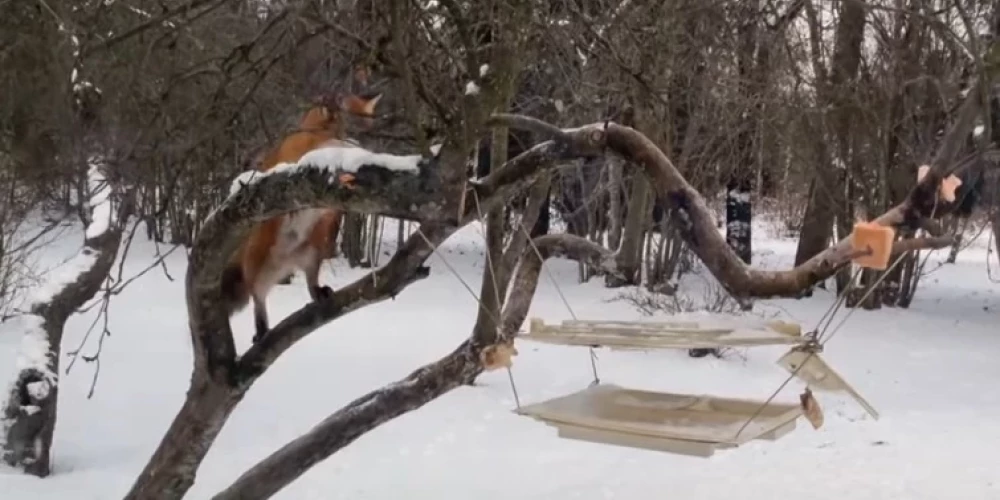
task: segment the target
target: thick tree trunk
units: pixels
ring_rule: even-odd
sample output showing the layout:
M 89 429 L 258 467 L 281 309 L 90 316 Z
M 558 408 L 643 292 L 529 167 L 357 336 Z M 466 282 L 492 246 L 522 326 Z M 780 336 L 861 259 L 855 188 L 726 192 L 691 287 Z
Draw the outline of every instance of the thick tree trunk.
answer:
M 833 234 L 834 214 L 834 202 L 828 187 L 827 180 L 831 177 L 825 174 L 826 167 L 822 167 L 821 172 L 817 174 L 817 178 L 811 181 L 808 192 L 808 199 L 793 265 L 800 265 L 828 247 Z
M 609 213 L 608 247 L 614 249 L 619 249 L 622 239 L 623 219 L 622 204 L 623 166 L 619 158 L 609 158 L 607 163 L 608 173 Z
M 149 461 L 126 496 L 125 500 L 180 500 L 194 483 L 198 468 L 232 412 L 243 397 L 243 391 L 196 373 L 183 405 Z
M 752 257 L 752 204 L 751 200 L 752 184 L 748 174 L 744 173 L 734 174 L 735 179 L 731 179 L 727 185 L 726 208 L 726 241 L 734 250 L 742 261 L 749 264 Z M 741 166 L 737 168 L 743 169 L 747 167 Z
M 343 214 L 341 230 L 342 232 L 341 247 L 342 253 L 348 262 L 349 266 L 353 268 L 362 265 L 365 251 L 363 243 L 364 233 L 364 225 L 366 214 L 348 213 Z
M 613 288 L 617 287 L 638 285 L 641 281 L 642 261 L 642 244 L 644 240 L 645 229 L 650 216 L 649 204 L 650 192 L 649 182 L 644 174 L 637 172 L 633 177 L 633 186 L 628 201 L 626 220 L 616 258 L 621 275 L 609 275 L 605 277 L 606 286 Z
M 35 324 L 26 325 L 22 351 L 27 352 L 38 351 L 46 353 L 45 360 L 32 360 L 31 365 L 21 367 L 7 396 L 0 425 L 2 452 L 4 462 L 29 474 L 41 477 L 48 476 L 51 469 L 50 458 L 57 413 L 60 348 L 64 323 L 45 320 L 36 316 L 29 316 L 22 319 Z
M 757 142 L 759 127 L 759 92 L 764 89 L 766 82 L 767 47 L 758 47 L 758 26 L 760 13 L 759 0 L 746 0 L 742 2 L 739 36 L 738 68 L 741 80 L 741 96 L 744 100 L 744 108 L 736 142 L 736 156 L 726 188 L 726 241 L 744 263 L 750 264 L 752 256 L 752 201 L 753 179 L 757 172 Z M 762 60 L 755 60 L 759 49 Z
M 500 268 L 503 255 L 504 227 L 504 206 L 488 211 L 485 215 L 486 256 L 479 298 L 479 311 L 473 335 L 491 344 L 495 337 L 497 325 L 501 311 L 501 303 L 506 294 L 506 283 L 500 284 L 502 272 Z M 490 153 L 490 171 L 497 171 L 507 160 L 508 150 L 507 146 L 508 128 L 498 127 L 492 131 L 493 137 Z

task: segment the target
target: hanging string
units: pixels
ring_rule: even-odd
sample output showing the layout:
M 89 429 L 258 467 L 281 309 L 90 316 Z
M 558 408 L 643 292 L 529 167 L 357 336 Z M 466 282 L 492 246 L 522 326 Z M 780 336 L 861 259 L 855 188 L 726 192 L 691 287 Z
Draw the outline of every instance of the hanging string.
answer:
M 844 290 L 838 294 L 836 300 L 820 319 L 815 328 L 808 334 L 811 340 L 817 341 L 821 332 L 828 328 L 837 313 L 846 301 L 849 292 L 853 290 L 857 280 L 864 268 L 859 268 L 852 273 Z
M 512 392 L 516 407 L 519 411 L 521 409 L 521 405 L 519 396 L 516 384 L 510 367 L 507 367 L 507 371 L 509 382 Z
M 518 220 L 518 226 L 527 239 L 528 243 L 541 263 L 540 267 L 546 274 L 573 320 L 579 321 L 574 311 L 550 269 L 544 266 L 544 258 L 531 237 L 530 233 L 524 225 L 522 221 Z M 593 346 L 588 346 L 590 362 L 593 380 L 591 385 L 600 385 L 600 379 L 597 364 L 597 353 Z
M 871 295 L 894 270 L 903 260 L 907 253 L 901 253 L 886 270 L 882 272 L 878 279 L 867 288 L 865 292 L 859 300 L 857 304 L 863 304 Z M 855 312 L 858 308 L 852 308 L 845 315 L 837 325 L 837 326 L 821 335 L 818 340 L 821 346 L 826 344 Z
M 480 298 L 460 274 L 437 249 L 430 241 L 418 226 L 416 233 L 431 247 L 433 252 L 438 256 L 449 270 L 458 280 L 479 305 L 494 322 L 495 325 L 499 325 L 501 321 L 490 310 L 485 307 Z M 507 367 L 508 379 L 517 409 L 521 409 L 520 400 L 515 381 L 510 367 Z
M 463 286 L 482 308 L 482 303 L 479 297 L 458 272 L 438 250 L 425 235 L 422 230 L 418 227 L 416 231 L 427 244 L 432 248 L 432 252 L 439 257 L 452 274 L 456 277 Z M 487 309 L 484 310 L 496 321 L 498 319 Z

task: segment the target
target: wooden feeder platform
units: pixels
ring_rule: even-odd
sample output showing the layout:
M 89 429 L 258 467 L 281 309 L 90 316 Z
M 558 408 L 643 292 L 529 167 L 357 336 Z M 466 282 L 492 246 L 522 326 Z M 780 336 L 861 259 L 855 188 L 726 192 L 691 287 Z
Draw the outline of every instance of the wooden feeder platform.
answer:
M 519 334 L 521 338 L 550 344 L 584 346 L 602 346 L 614 349 L 684 349 L 780 345 L 801 345 L 807 341 L 798 325 L 778 321 L 751 323 L 728 324 L 721 322 L 706 324 L 699 322 L 644 322 L 573 320 L 564 321 L 560 324 L 546 324 L 543 319 L 531 318 L 529 332 Z
M 593 386 L 569 395 L 522 407 L 518 413 L 541 421 L 558 429 L 558 437 L 700 457 L 711 457 L 716 450 L 736 447 L 753 440 L 775 440 L 794 430 L 797 418 L 803 414 L 799 404 L 768 403 L 703 395 L 690 395 L 633 390 L 605 384 Z M 744 430 L 739 430 L 749 421 Z
M 805 415 L 802 404 L 790 404 L 702 395 L 692 395 L 634 390 L 612 385 L 595 385 L 576 393 L 521 407 L 517 412 L 557 428 L 559 437 L 599 443 L 709 458 L 718 450 L 736 447 L 753 440 L 775 440 L 794 430 L 798 418 Z M 601 346 L 617 349 L 682 349 L 787 345 L 792 347 L 777 363 L 816 391 L 847 392 L 874 418 L 879 418 L 873 407 L 819 356 L 814 340 L 802 333 L 798 325 L 779 321 L 727 323 L 723 321 L 643 322 L 572 320 L 553 326 L 533 317 L 528 332 L 519 335 L 526 339 L 558 345 Z

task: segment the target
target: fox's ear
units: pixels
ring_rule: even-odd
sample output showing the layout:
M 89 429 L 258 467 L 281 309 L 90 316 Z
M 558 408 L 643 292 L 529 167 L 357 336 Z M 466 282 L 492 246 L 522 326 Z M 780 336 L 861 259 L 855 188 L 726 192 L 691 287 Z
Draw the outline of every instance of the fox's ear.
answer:
M 383 95 L 382 93 L 379 93 L 374 96 L 370 98 L 362 98 L 361 112 L 366 115 L 374 115 L 375 109 L 379 101 Z

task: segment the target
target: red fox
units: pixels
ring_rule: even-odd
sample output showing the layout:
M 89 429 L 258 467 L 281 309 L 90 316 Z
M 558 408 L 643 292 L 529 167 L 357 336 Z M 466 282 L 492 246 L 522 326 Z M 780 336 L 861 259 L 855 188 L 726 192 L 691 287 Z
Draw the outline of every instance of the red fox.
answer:
M 225 308 L 230 317 L 245 307 L 252 299 L 255 325 L 254 343 L 270 328 L 266 307 L 266 297 L 272 287 L 298 269 L 304 272 L 310 296 L 314 301 L 331 296 L 333 290 L 328 286 L 319 286 L 318 276 L 322 261 L 335 255 L 334 243 L 336 239 L 343 213 L 335 209 L 303 209 L 266 220 L 253 227 L 247 239 L 234 254 L 222 275 L 222 288 Z M 306 112 L 297 130 L 283 139 L 279 145 L 264 155 L 258 167 L 259 171 L 267 171 L 284 162 L 296 162 L 308 152 L 323 146 L 352 146 L 346 139 L 344 113 L 360 117 L 364 128 L 372 127 L 375 107 L 382 95 L 364 96 L 351 94 L 344 96 L 335 95 L 322 99 Z

